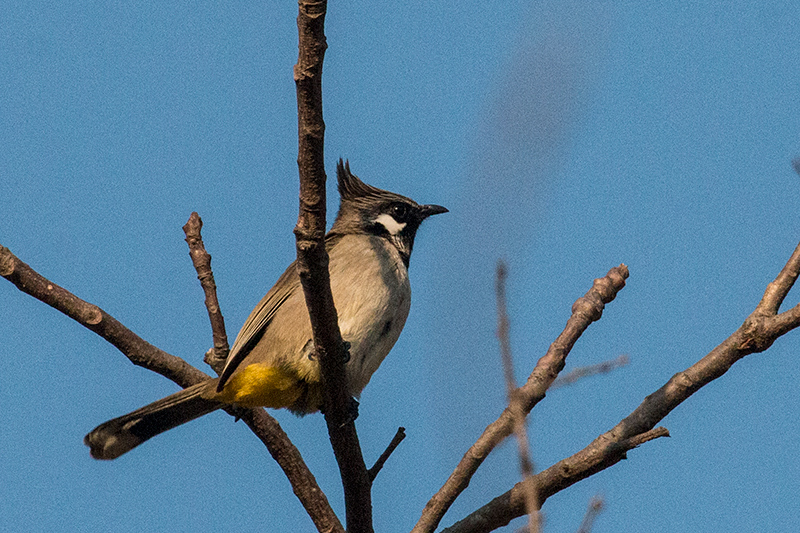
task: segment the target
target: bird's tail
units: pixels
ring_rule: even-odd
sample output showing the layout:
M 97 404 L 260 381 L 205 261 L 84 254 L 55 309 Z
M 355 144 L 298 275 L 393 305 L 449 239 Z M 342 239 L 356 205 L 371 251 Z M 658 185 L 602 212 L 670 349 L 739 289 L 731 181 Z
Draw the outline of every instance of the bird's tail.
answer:
M 202 393 L 208 388 L 208 382 L 202 382 L 152 403 L 130 413 L 103 423 L 86 435 L 84 442 L 90 449 L 91 456 L 97 459 L 113 460 L 154 436 L 218 409 L 225 405 L 217 401 L 203 398 Z

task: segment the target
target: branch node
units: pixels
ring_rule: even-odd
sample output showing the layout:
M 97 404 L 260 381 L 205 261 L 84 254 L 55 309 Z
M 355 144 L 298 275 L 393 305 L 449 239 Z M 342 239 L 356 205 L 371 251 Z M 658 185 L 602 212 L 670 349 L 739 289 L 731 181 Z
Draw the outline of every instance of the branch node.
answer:
M 11 253 L 9 249 L 1 245 L 0 246 L 0 276 L 7 277 L 14 273 L 16 266 L 17 261 L 15 256 Z

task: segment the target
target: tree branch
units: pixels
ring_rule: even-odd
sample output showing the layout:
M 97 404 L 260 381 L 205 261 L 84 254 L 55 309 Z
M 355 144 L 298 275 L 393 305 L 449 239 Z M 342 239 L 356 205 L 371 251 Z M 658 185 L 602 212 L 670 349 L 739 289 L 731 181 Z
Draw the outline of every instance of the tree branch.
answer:
M 299 51 L 298 61 L 294 69 L 298 110 L 298 166 L 300 178 L 300 212 L 295 232 L 297 244 L 297 270 L 301 280 L 310 317 L 317 357 L 320 363 L 324 384 L 323 392 L 326 423 L 343 482 L 348 532 L 353 533 L 372 532 L 370 481 L 359 443 L 350 407 L 350 398 L 346 388 L 345 362 L 347 357 L 342 340 L 330 287 L 327 255 L 324 242 L 326 206 L 324 159 L 324 123 L 323 119 L 321 82 L 324 53 L 327 46 L 324 31 L 324 22 L 327 5 L 325 0 L 317 1 L 300 0 L 298 17 Z
M 370 482 L 373 482 L 390 456 L 404 439 L 406 438 L 405 427 L 399 427 L 396 433 L 385 450 L 379 457 L 374 464 L 368 471 Z
M 539 361 L 525 384 L 518 389 L 521 406 L 525 415 L 544 397 L 547 390 L 564 366 L 566 357 L 577 340 L 593 321 L 600 320 L 605 304 L 611 302 L 625 285 L 625 281 L 629 275 L 628 268 L 623 264 L 610 270 L 606 276 L 595 280 L 591 289 L 573 304 L 571 316 L 562 332 Z M 513 431 L 513 411 L 507 407 L 496 421 L 490 424 L 476 442 L 470 447 L 446 482 L 427 504 L 420 519 L 411 533 L 425 533 L 434 531 L 444 515 L 455 500 L 468 485 L 473 475 L 491 451 Z
M 525 424 L 526 414 L 522 410 L 514 373 L 509 334 L 509 322 L 506 301 L 506 290 L 507 268 L 501 260 L 497 265 L 496 278 L 496 296 L 498 321 L 497 332 L 508 397 L 509 409 L 513 414 L 513 429 L 516 436 L 524 496 L 526 513 L 529 517 L 528 530 L 532 533 L 538 533 L 541 529 L 541 518 L 539 512 L 540 507 L 537 488 L 533 482 L 533 463 L 530 455 L 529 444 Z
M 578 533 L 591 533 L 594 522 L 598 515 L 603 509 L 604 505 L 604 501 L 602 497 L 597 495 L 590 499 L 584 518 L 577 532 Z
M 629 357 L 624 354 L 614 359 L 606 361 L 593 365 L 578 367 L 565 374 L 560 375 L 551 385 L 547 391 L 550 391 L 570 385 L 586 377 L 609 372 L 629 364 Z
M 276 420 L 263 409 L 232 409 L 226 409 L 232 416 L 241 417 L 248 426 L 267 448 L 287 477 L 295 494 L 320 532 L 331 533 L 344 533 L 344 529 L 332 509 L 327 499 L 296 448 Z M 201 234 L 202 220 L 194 211 L 183 228 L 190 251 L 190 256 L 205 294 L 205 303 L 211 324 L 214 348 L 206 354 L 206 362 L 219 374 L 223 367 L 229 350 L 223 315 L 219 306 L 211 263 L 211 256 L 205 249 Z
M 656 438 L 670 436 L 666 428 L 657 428 L 648 432 L 617 442 L 604 441 L 603 436 L 599 437 L 588 447 L 569 458 L 565 459 L 534 476 L 534 482 L 539 490 L 540 506 L 549 497 L 579 481 L 616 463 L 625 458 L 627 451 Z M 441 533 L 487 533 L 507 524 L 514 518 L 525 515 L 524 489 L 519 482 L 510 490 L 494 499 L 452 526 L 444 529 Z
M 185 388 L 211 378 L 180 358 L 169 354 L 146 342 L 100 308 L 83 300 L 40 275 L 6 248 L 0 245 L 0 275 L 12 282 L 17 288 L 63 313 L 97 334 L 120 350 L 132 363 L 160 374 Z M 274 419 L 262 409 L 232 411 L 225 409 L 232 415 L 241 416 L 256 435 L 264 444 L 286 474 L 296 494 L 320 532 L 340 532 L 344 530 L 297 450 Z M 200 239 L 198 226 L 196 238 Z
M 17 288 L 70 317 L 83 326 L 99 335 L 118 349 L 134 364 L 158 373 L 185 388 L 211 378 L 182 359 L 165 352 L 145 341 L 100 308 L 81 299 L 65 289 L 46 279 L 4 247 L 0 245 L 0 275 L 14 284 Z
M 624 459 L 626 451 L 654 437 L 669 435 L 665 429 L 653 427 L 675 408 L 702 387 L 726 373 L 732 365 L 747 355 L 766 350 L 781 336 L 800 325 L 800 304 L 778 315 L 781 304 L 800 274 L 800 243 L 792 255 L 774 281 L 768 284 L 763 297 L 753 312 L 736 331 L 691 367 L 674 375 L 659 389 L 646 397 L 634 411 L 610 430 L 596 438 L 590 445 L 574 455 L 559 462 L 535 476 L 542 504 L 550 496 L 593 474 L 611 466 Z M 509 491 L 490 502 L 447 530 L 451 533 L 490 531 L 506 524 L 512 519 L 524 515 L 523 487 L 516 486 Z
M 218 301 L 213 272 L 211 268 L 211 256 L 204 247 L 201 234 L 203 223 L 198 213 L 192 212 L 189 219 L 183 228 L 192 261 L 205 295 L 205 305 L 208 313 L 212 331 L 213 349 L 206 354 L 205 360 L 219 375 L 229 352 L 229 347 L 224 319 Z

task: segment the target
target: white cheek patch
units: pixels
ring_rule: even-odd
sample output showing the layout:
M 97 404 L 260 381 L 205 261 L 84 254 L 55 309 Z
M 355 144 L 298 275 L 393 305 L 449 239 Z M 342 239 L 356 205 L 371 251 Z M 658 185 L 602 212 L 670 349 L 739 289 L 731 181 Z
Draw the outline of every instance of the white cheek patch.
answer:
M 395 236 L 399 233 L 406 227 L 407 223 L 399 223 L 390 215 L 385 213 L 378 216 L 374 221 L 384 226 L 389 233 L 393 236 Z

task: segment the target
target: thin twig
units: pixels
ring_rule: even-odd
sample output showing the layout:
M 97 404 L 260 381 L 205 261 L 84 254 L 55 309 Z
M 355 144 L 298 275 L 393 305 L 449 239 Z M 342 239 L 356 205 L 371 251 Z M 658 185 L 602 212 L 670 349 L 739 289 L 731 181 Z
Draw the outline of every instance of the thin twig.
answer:
M 342 526 L 299 452 L 276 420 L 263 409 L 237 409 L 226 409 L 232 416 L 241 417 L 266 447 L 283 471 L 291 483 L 293 490 L 320 532 L 343 532 Z M 219 305 L 211 263 L 211 256 L 205 248 L 201 235 L 202 221 L 197 213 L 193 212 L 183 228 L 189 248 L 192 261 L 205 295 L 205 304 L 211 325 L 214 348 L 206 354 L 206 361 L 219 375 L 229 351 L 224 319 Z
M 325 0 L 316 1 L 300 0 L 297 20 L 299 40 L 298 61 L 294 68 L 298 113 L 298 166 L 300 181 L 300 210 L 295 232 L 297 247 L 297 269 L 303 288 L 311 322 L 314 343 L 323 379 L 323 397 L 325 418 L 331 443 L 340 471 L 344 492 L 347 528 L 350 533 L 368 533 L 372 532 L 371 484 L 355 428 L 346 387 L 345 363 L 347 356 L 339 329 L 337 315 L 330 288 L 327 254 L 324 241 L 326 221 L 326 198 L 324 160 L 324 123 L 322 109 L 322 69 L 325 51 L 327 47 L 324 26 L 327 4 Z
M 499 261 L 497 266 L 496 281 L 496 294 L 498 321 L 497 334 L 506 384 L 509 408 L 514 414 L 513 424 L 518 446 L 518 452 L 525 497 L 525 505 L 529 520 L 528 526 L 530 533 L 538 533 L 541 529 L 537 489 L 532 480 L 534 469 L 530 455 L 529 444 L 525 423 L 525 415 L 522 411 L 517 395 L 518 390 L 515 381 L 509 334 L 509 322 L 506 301 L 506 292 L 507 268 L 504 262 Z
M 526 415 L 544 397 L 547 390 L 564 366 L 566 358 L 574 344 L 591 323 L 599 319 L 606 304 L 612 301 L 624 286 L 629 273 L 627 267 L 623 264 L 610 270 L 606 276 L 595 280 L 591 289 L 572 306 L 572 314 L 562 332 L 539 361 L 525 384 L 517 390 L 523 411 Z M 513 413 L 507 407 L 499 418 L 488 426 L 483 433 L 464 455 L 454 471 L 442 487 L 427 504 L 412 533 L 426 533 L 434 531 L 447 511 L 455 500 L 468 485 L 473 475 L 491 451 L 513 431 Z
M 560 375 L 549 387 L 548 391 L 574 384 L 574 383 L 583 378 L 599 374 L 607 373 L 624 366 L 628 365 L 630 361 L 628 356 L 623 354 L 616 358 L 593 365 L 578 367 L 565 374 Z
M 534 476 L 542 503 L 550 496 L 593 474 L 611 466 L 624 459 L 627 450 L 653 437 L 660 430 L 667 435 L 663 428 L 652 429 L 674 409 L 701 388 L 724 374 L 738 361 L 748 355 L 766 350 L 780 337 L 800 325 L 800 304 L 778 314 L 781 304 L 800 275 L 800 243 L 774 281 L 768 284 L 763 297 L 755 309 L 735 332 L 689 368 L 672 376 L 661 388 L 646 397 L 634 411 L 610 430 L 598 437 L 584 449 Z M 516 486 L 508 492 L 496 498 L 447 530 L 451 532 L 471 532 L 490 531 L 506 524 L 512 519 L 521 516 L 526 512 L 523 499 L 524 487 Z
M 385 463 L 394 451 L 405 438 L 406 436 L 404 427 L 399 427 L 397 431 L 387 447 L 368 471 L 370 482 L 373 482 L 383 467 Z
M 219 375 L 229 352 L 229 347 L 224 319 L 220 307 L 217 295 L 213 272 L 211 268 L 211 256 L 206 250 L 201 236 L 202 220 L 197 212 L 192 212 L 186 224 L 182 228 L 186 236 L 186 241 L 189 247 L 190 256 L 205 295 L 205 304 L 208 314 L 212 331 L 213 349 L 206 354 L 205 360 Z
M 604 507 L 604 501 L 602 497 L 597 495 L 590 499 L 584 518 L 576 533 L 591 533 L 593 526 L 595 520 Z

